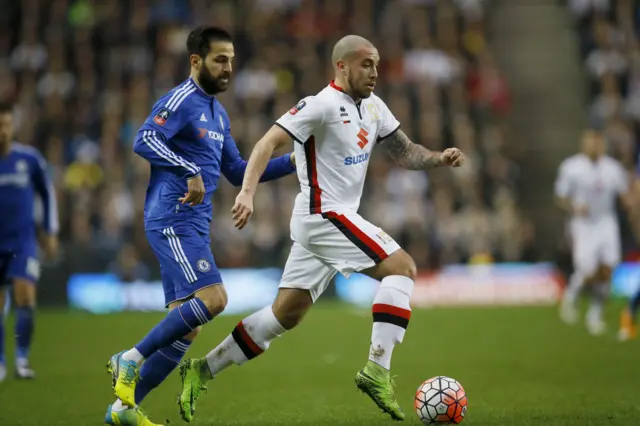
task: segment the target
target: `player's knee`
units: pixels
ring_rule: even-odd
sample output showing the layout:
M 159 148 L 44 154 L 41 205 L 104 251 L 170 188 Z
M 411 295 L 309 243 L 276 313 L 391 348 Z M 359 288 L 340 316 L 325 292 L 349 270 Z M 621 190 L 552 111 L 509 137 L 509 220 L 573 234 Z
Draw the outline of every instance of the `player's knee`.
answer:
M 297 326 L 302 320 L 307 310 L 303 307 L 292 308 L 287 310 L 280 309 L 278 310 L 273 306 L 274 315 L 278 321 L 286 330 L 290 330 Z
M 210 298 L 203 301 L 207 307 L 210 314 L 214 317 L 222 313 L 226 307 L 227 303 L 227 298 L 215 297 L 217 298 Z
M 225 289 L 222 285 L 215 285 L 203 289 L 197 292 L 195 296 L 203 302 L 210 314 L 214 317 L 222 313 L 226 307 L 228 299 Z
M 193 341 L 197 337 L 201 330 L 201 326 L 199 326 L 196 328 L 191 332 L 184 336 L 184 340 L 185 339 L 189 341 Z
M 612 274 L 612 269 L 611 267 L 604 265 L 606 266 L 601 266 L 598 272 L 600 282 L 609 282 L 611 278 Z
M 390 256 L 389 259 L 393 261 L 389 265 L 388 269 L 385 274 L 385 276 L 395 275 L 404 276 L 409 278 L 415 280 L 417 273 L 417 267 L 414 260 L 405 250 L 400 250 Z
M 273 313 L 277 320 L 285 329 L 290 330 L 299 324 L 313 304 L 313 300 L 308 291 L 297 289 L 281 289 L 272 306 Z
M 36 295 L 35 286 L 31 283 L 27 281 L 23 280 L 15 280 L 14 285 L 14 300 L 17 307 L 35 307 L 36 303 Z

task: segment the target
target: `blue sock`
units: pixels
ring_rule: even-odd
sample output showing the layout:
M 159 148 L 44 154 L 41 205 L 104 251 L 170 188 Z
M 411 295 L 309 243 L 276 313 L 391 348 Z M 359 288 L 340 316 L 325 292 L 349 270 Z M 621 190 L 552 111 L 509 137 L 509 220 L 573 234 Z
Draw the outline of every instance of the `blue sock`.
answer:
M 211 321 L 213 317 L 209 312 L 204 303 L 199 298 L 193 298 L 172 311 L 143 338 L 144 339 L 135 346 L 144 358 L 148 358 L 159 349 L 166 347 L 188 334 L 199 326 Z
M 636 319 L 637 312 L 640 306 L 640 289 L 638 289 L 635 293 L 633 297 L 631 299 L 629 305 L 629 309 L 632 317 Z
M 34 326 L 34 308 L 21 306 L 16 308 L 16 323 L 15 327 L 16 343 L 16 358 L 28 358 L 30 349 Z
M 4 314 L 1 310 L 0 313 L 0 364 L 5 364 L 5 356 L 4 343 L 5 345 L 4 338 Z
M 170 373 L 174 370 L 190 346 L 191 341 L 184 339 L 180 339 L 170 345 L 158 350 L 145 361 L 140 371 L 140 381 L 137 383 L 135 391 L 135 400 L 136 404 L 140 404 L 145 397 L 155 388 L 166 379 Z

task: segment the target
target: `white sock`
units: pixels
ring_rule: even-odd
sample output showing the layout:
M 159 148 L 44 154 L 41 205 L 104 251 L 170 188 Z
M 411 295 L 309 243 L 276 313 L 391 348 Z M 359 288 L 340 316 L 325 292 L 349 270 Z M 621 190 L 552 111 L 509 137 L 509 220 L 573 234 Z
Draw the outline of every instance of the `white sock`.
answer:
M 384 278 L 374 299 L 372 310 L 373 314 L 373 324 L 369 360 L 389 370 L 391 362 L 392 353 L 395 345 L 402 342 L 406 331 L 411 314 L 410 300 L 414 285 L 413 280 L 407 277 L 395 275 Z
M 232 333 L 223 340 L 216 348 L 206 355 L 207 363 L 211 372 L 213 377 L 232 364 L 241 365 L 248 360 L 252 359 L 261 354 L 269 347 L 271 341 L 275 338 L 283 334 L 286 330 L 278 321 L 273 313 L 272 307 L 268 306 L 244 319 L 236 326 Z
M 576 270 L 569 278 L 569 283 L 567 287 L 563 296 L 563 304 L 568 307 L 574 308 L 576 304 L 579 295 L 584 285 L 584 276 L 581 272 Z
M 112 407 L 112 411 L 119 412 L 129 408 L 131 408 L 125 405 L 124 405 L 120 399 L 118 399 L 113 403 Z
M 143 356 L 135 347 L 123 353 L 122 358 L 126 361 L 133 361 L 140 365 L 142 364 L 145 358 Z
M 594 285 L 593 292 L 590 306 L 587 312 L 586 318 L 588 322 L 592 323 L 597 322 L 602 322 L 604 301 L 605 301 L 608 294 L 608 288 L 606 283 L 598 283 Z

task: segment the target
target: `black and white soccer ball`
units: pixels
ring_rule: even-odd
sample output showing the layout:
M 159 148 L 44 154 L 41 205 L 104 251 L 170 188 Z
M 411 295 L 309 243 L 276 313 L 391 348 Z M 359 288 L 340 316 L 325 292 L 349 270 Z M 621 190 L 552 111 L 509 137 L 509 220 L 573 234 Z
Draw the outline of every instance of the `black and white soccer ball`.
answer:
M 415 398 L 414 405 L 417 415 L 424 424 L 444 423 L 449 424 L 457 424 L 463 421 L 467 412 L 467 398 L 466 393 L 461 384 L 454 379 L 444 376 L 436 376 L 422 383 L 417 390 Z

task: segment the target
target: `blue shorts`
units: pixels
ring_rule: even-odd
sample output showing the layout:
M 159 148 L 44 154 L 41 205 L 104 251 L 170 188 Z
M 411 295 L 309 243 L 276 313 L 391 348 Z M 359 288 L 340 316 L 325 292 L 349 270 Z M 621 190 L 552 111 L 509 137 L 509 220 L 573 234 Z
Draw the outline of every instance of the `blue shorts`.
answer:
M 182 223 L 166 228 L 146 231 L 147 239 L 159 262 L 165 297 L 165 305 L 168 306 L 171 302 L 187 299 L 200 289 L 222 283 L 222 279 L 214 260 L 210 245 L 210 233 L 203 233 L 198 231 L 195 226 L 187 223 Z
M 40 276 L 40 263 L 37 254 L 37 247 L 35 245 L 28 247 L 24 247 L 18 250 L 13 250 L 13 256 L 3 256 L 2 263 L 7 262 L 3 265 L 0 265 L 0 270 L 4 265 L 4 271 L 0 271 L 0 273 L 5 272 L 4 282 L 0 282 L 0 284 L 7 284 L 11 282 L 11 280 L 16 278 L 23 279 L 35 284 L 38 280 Z M 3 252 L 4 255 L 9 252 Z

